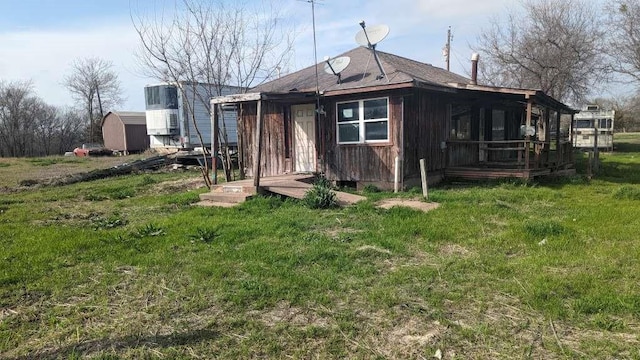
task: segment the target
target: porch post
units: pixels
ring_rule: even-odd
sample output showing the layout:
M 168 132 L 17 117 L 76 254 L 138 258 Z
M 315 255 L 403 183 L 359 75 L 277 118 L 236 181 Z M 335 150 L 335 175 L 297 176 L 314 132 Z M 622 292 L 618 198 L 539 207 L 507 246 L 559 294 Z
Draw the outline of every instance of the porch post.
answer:
M 213 184 L 217 184 L 217 160 L 218 138 L 218 127 L 219 117 L 218 108 L 218 104 L 209 104 L 212 111 L 211 115 L 212 119 L 211 124 L 212 124 L 211 135 L 211 154 L 212 164 L 213 180 Z
M 529 151 L 530 143 L 530 135 L 526 131 L 525 137 L 525 141 L 524 145 L 525 151 L 525 170 L 529 171 L 530 165 L 530 155 Z M 526 126 L 527 130 L 531 125 L 532 115 L 532 101 L 531 99 L 527 99 L 526 122 Z
M 260 178 L 260 168 L 262 145 L 262 115 L 262 101 L 261 99 L 257 101 L 256 126 L 256 129 L 254 157 L 253 170 L 254 182 L 254 186 L 257 194 L 259 192 Z
M 550 107 L 545 107 L 544 126 L 544 141 L 541 145 L 542 149 L 542 155 L 544 159 L 544 166 L 546 169 L 549 165 L 550 143 L 551 145 L 550 136 L 550 111 L 551 111 Z
M 560 145 L 560 139 L 561 133 L 560 129 L 561 123 L 561 113 L 560 111 L 556 111 L 556 166 L 558 169 L 562 163 L 563 165 L 564 161 L 564 157 L 563 150 Z

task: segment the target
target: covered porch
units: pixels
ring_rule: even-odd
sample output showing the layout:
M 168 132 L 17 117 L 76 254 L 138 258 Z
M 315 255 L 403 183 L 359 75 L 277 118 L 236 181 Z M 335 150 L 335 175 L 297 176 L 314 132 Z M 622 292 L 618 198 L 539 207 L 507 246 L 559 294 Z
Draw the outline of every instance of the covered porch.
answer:
M 570 136 L 571 121 L 561 122 L 562 116 L 572 118 L 576 111 L 538 90 L 498 88 L 474 85 L 462 85 L 461 98 L 451 105 L 450 114 L 450 139 L 443 145 L 446 158 L 445 177 L 472 179 L 518 178 L 531 179 L 541 176 L 554 175 L 565 175 L 574 173 L 572 142 Z M 562 123 L 566 123 L 567 128 L 563 128 Z

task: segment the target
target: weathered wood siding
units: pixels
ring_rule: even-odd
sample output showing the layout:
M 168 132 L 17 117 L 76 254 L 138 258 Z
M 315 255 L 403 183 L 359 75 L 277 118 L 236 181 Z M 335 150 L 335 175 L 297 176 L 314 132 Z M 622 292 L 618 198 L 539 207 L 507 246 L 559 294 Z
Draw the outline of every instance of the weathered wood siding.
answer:
M 439 146 L 448 139 L 450 96 L 421 90 L 397 90 L 384 93 L 375 93 L 325 98 L 321 104 L 327 113 L 317 118 L 316 148 L 318 156 L 317 170 L 323 172 L 328 179 L 335 181 L 351 181 L 363 183 L 393 184 L 394 178 L 396 155 L 402 160 L 404 178 L 420 177 L 419 159 L 426 158 L 429 171 L 443 171 L 445 162 L 445 153 Z M 336 103 L 346 101 L 363 100 L 382 97 L 389 97 L 389 141 L 382 143 L 356 144 L 337 144 Z M 261 160 L 261 175 L 268 176 L 283 174 L 290 170 L 291 162 L 294 157 L 292 139 L 292 122 L 290 112 L 290 104 L 263 102 L 263 144 Z M 240 158 L 247 176 L 253 176 L 252 171 L 253 158 L 255 150 L 256 102 L 242 104 L 242 115 L 238 125 L 241 148 Z
M 325 99 L 324 104 L 326 115 L 320 118 L 318 127 L 319 132 L 317 148 L 320 155 L 320 163 L 324 164 L 323 169 L 327 178 L 336 181 L 374 182 L 393 183 L 394 177 L 394 167 L 395 157 L 400 155 L 403 103 L 403 96 L 396 93 L 376 93 L 374 94 L 361 94 L 357 96 L 348 96 L 336 98 Z M 336 104 L 343 101 L 364 100 L 371 98 L 377 98 L 389 96 L 389 141 L 384 143 L 360 144 L 338 144 L 337 140 L 336 119 Z
M 291 124 L 289 118 L 288 113 L 285 109 L 285 105 L 267 102 L 263 102 L 262 106 L 263 110 L 262 137 L 261 171 L 261 176 L 271 176 L 284 174 L 286 169 L 285 164 L 286 159 L 292 155 L 285 153 L 291 149 L 289 145 L 285 146 L 286 143 L 290 141 L 290 129 Z M 257 106 L 255 102 L 242 104 L 241 117 L 238 123 L 238 131 L 239 141 L 242 147 L 239 154 L 241 162 L 245 169 L 245 175 L 249 177 L 253 177 L 253 162 L 256 145 L 256 116 Z M 289 128 L 285 130 L 285 126 Z
M 404 178 L 420 177 L 420 159 L 425 158 L 428 172 L 434 172 L 441 173 L 445 167 L 446 153 L 441 147 L 441 143 L 449 140 L 450 122 L 449 105 L 452 101 L 452 97 L 446 94 L 442 94 L 420 90 L 414 90 L 413 95 L 405 97 L 404 106 Z

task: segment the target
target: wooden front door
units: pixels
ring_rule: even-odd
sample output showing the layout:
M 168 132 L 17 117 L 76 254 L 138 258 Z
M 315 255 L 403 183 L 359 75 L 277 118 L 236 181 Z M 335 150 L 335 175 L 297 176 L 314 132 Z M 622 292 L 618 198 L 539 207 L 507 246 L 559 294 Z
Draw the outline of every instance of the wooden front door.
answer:
M 315 125 L 315 104 L 305 104 L 303 105 L 292 105 L 292 111 L 294 122 L 294 130 L 295 172 L 314 172 L 316 169 Z

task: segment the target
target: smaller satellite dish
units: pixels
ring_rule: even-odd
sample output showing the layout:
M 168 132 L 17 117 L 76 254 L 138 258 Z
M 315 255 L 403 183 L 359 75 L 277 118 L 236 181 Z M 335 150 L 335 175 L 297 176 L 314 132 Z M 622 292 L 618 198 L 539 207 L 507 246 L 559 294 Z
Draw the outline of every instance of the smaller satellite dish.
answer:
M 325 59 L 326 63 L 324 67 L 324 71 L 329 74 L 337 75 L 347 68 L 350 62 L 350 57 L 337 57 L 339 58 Z
M 346 69 L 350 62 L 350 57 L 340 57 L 332 59 L 325 57 L 326 65 L 325 63 L 324 71 L 329 74 L 332 74 L 338 77 L 337 83 L 341 85 L 341 72 Z
M 386 25 L 376 25 L 364 28 L 364 22 L 359 23 L 363 28 L 356 35 L 355 39 L 357 44 L 361 46 L 368 47 L 374 46 L 378 43 L 386 38 L 390 32 L 390 28 Z

